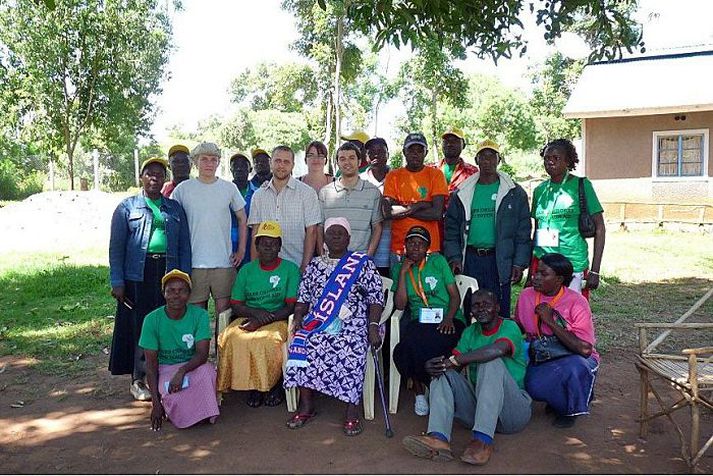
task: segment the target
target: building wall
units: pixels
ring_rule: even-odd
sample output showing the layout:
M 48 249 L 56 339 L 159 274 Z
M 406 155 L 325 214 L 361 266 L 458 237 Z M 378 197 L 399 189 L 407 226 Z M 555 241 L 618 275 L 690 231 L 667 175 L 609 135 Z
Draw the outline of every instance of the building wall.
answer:
M 713 149 L 711 145 L 713 134 L 713 110 L 704 112 L 685 113 L 686 121 L 674 120 L 675 114 L 585 119 L 584 130 L 585 165 L 586 175 L 595 182 L 600 199 L 607 201 L 646 201 L 660 203 L 713 203 Z M 653 131 L 680 130 L 686 129 L 709 129 L 707 177 L 685 179 L 675 178 L 652 178 Z

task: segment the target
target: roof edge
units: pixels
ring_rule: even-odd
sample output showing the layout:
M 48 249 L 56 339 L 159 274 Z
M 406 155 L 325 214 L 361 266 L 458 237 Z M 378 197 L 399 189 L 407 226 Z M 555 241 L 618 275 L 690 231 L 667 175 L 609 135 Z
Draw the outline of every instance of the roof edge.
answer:
M 587 66 L 592 66 L 606 64 L 613 64 L 634 62 L 651 60 L 672 59 L 700 56 L 713 56 L 713 49 L 707 49 L 709 50 L 692 51 L 672 53 L 664 53 L 647 56 L 641 56 L 608 60 L 593 62 L 588 64 Z
M 701 104 L 677 106 L 658 107 L 630 109 L 625 108 L 605 111 L 588 111 L 584 112 L 570 111 L 563 111 L 563 116 L 567 119 L 607 118 L 608 117 L 623 117 L 683 113 L 713 111 L 713 103 L 708 104 Z

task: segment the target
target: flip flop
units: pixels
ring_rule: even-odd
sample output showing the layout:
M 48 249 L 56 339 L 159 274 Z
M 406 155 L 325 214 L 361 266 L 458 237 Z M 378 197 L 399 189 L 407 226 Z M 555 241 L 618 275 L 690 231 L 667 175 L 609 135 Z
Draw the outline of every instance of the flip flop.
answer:
M 306 413 L 301 414 L 297 413 L 291 418 L 286 422 L 286 426 L 291 429 L 297 429 L 301 428 L 305 425 L 317 415 L 316 411 L 308 414 Z
M 348 436 L 357 436 L 363 431 L 363 427 L 359 418 L 353 418 L 355 419 L 346 420 L 343 425 L 343 432 Z

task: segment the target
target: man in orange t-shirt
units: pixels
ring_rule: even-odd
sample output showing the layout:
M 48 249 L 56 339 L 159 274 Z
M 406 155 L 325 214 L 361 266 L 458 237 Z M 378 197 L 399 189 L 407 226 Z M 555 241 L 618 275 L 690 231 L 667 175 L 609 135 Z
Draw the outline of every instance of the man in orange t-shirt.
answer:
M 425 137 L 420 133 L 411 133 L 405 139 L 403 149 L 406 166 L 390 172 L 386 177 L 383 194 L 382 211 L 385 219 L 392 218 L 391 252 L 400 255 L 404 253 L 404 239 L 407 231 L 413 226 L 420 225 L 428 230 L 432 238 L 429 252 L 441 252 L 441 238 L 438 221 L 442 220 L 445 200 L 448 194 L 448 187 L 443 172 L 437 168 L 424 166 L 424 161 L 428 148 Z

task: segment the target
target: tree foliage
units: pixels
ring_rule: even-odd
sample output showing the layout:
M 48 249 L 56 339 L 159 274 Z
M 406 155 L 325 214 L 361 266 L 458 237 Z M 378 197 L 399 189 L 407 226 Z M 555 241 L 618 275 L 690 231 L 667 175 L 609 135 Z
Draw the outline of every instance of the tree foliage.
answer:
M 413 47 L 433 42 L 442 46 L 461 45 L 480 57 L 490 57 L 496 61 L 502 57 L 510 58 L 514 54 L 523 55 L 528 47 L 523 35 L 523 25 L 519 16 L 528 10 L 535 16 L 537 25 L 544 29 L 543 37 L 551 42 L 563 32 L 576 26 L 594 48 L 589 59 L 620 57 L 624 49 L 630 52 L 634 46 L 644 47 L 641 41 L 642 28 L 631 19 L 631 10 L 636 6 L 636 0 L 416 0 L 395 1 L 391 0 L 353 0 L 348 9 L 348 15 L 354 27 L 365 33 L 373 33 L 377 47 L 390 43 L 398 47 L 409 44 Z
M 564 119 L 562 112 L 583 69 L 583 62 L 566 58 L 560 53 L 555 53 L 547 58 L 544 63 L 533 71 L 531 76 L 534 87 L 533 94 L 530 104 L 535 115 L 540 135 L 544 142 L 559 138 L 575 139 L 581 135 L 581 121 L 574 119 Z
M 74 153 L 80 141 L 90 144 L 100 142 L 109 147 L 117 145 L 117 138 L 135 137 L 148 129 L 152 111 L 151 96 L 160 93 L 160 86 L 171 45 L 171 28 L 166 9 L 169 4 L 158 0 L 133 0 L 129 2 L 114 0 L 68 0 L 58 3 L 53 10 L 33 0 L 1 0 L 0 5 L 0 41 L 5 47 L 0 53 L 0 62 L 10 80 L 0 84 L 0 89 L 15 88 L 11 95 L 19 100 L 17 108 L 18 121 L 36 137 L 45 151 L 65 153 L 72 189 L 74 185 Z M 24 106 L 30 100 L 33 107 L 29 110 Z
M 252 110 L 258 110 L 273 109 L 284 112 L 302 112 L 305 105 L 312 105 L 316 101 L 318 90 L 314 72 L 310 66 L 303 64 L 291 63 L 280 65 L 273 63 L 260 63 L 253 69 L 248 69 L 242 73 L 231 82 L 230 91 L 233 103 L 247 103 Z

